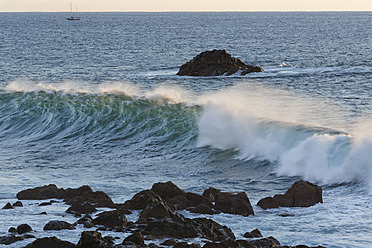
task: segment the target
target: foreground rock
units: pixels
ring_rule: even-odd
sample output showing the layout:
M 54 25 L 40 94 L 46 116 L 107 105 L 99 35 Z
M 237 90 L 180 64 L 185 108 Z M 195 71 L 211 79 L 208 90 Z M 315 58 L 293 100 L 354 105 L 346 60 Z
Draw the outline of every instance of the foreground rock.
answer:
M 181 66 L 177 74 L 181 76 L 187 75 L 188 76 L 210 76 L 231 75 L 235 73 L 239 70 L 241 70 L 241 75 L 245 75 L 249 73 L 256 72 L 261 72 L 264 70 L 262 68 L 245 64 L 239 59 L 233 57 L 224 50 L 214 50 L 212 51 L 206 51 L 201 53 L 188 62 Z
M 31 243 L 24 247 L 25 248 L 72 248 L 76 247 L 74 244 L 66 241 L 63 241 L 59 239 L 56 237 L 44 237 L 46 238 L 41 238 L 37 239 Z
M 50 221 L 45 225 L 43 229 L 44 231 L 49 230 L 62 230 L 64 229 L 71 230 L 75 229 L 75 227 L 74 225 L 69 223 L 65 221 L 61 221 L 53 220 L 51 221 Z
M 76 189 L 69 189 L 58 188 L 55 184 L 51 184 L 45 186 L 24 190 L 18 193 L 16 197 L 20 200 L 35 200 L 54 199 L 64 199 L 65 202 L 70 205 L 74 203 L 82 203 L 87 202 L 92 204 L 97 207 L 104 207 L 115 208 L 115 205 L 111 199 L 105 192 L 99 191 L 94 192 L 91 187 L 86 185 L 80 187 Z
M 260 200 L 257 205 L 264 209 L 283 207 L 309 207 L 314 205 L 318 203 L 323 203 L 322 196 L 322 189 L 318 186 L 306 181 L 301 180 L 294 183 L 287 191 L 284 195 L 280 194 L 276 195 L 273 197 L 267 197 Z
M 233 193 L 221 192 L 217 194 L 215 201 L 215 209 L 221 211 L 225 213 L 235 214 L 245 216 L 254 215 L 254 212 L 246 193 L 243 192 L 235 194 Z

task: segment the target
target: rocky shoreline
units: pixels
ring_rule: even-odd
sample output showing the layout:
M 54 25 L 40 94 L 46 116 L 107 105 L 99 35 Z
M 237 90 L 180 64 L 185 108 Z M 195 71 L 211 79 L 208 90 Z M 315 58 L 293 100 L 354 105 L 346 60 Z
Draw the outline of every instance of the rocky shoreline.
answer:
M 101 191 L 93 191 L 90 186 L 83 186 L 76 189 L 62 189 L 53 184 L 21 191 L 17 195 L 18 201 L 13 204 L 7 203 L 1 211 L 11 211 L 15 208 L 23 207 L 22 200 L 41 200 L 54 199 L 39 204 L 40 207 L 47 204 L 54 204 L 57 199 L 63 200 L 67 208 L 65 212 L 76 217 L 75 223 L 57 220 L 51 220 L 45 224 L 43 231 L 54 230 L 73 230 L 78 225 L 82 225 L 85 230 L 81 234 L 80 239 L 76 244 L 53 237 L 36 238 L 33 234 L 33 229 L 27 223 L 14 227 L 9 227 L 9 235 L 0 236 L 0 244 L 8 245 L 26 239 L 36 239 L 23 247 L 32 248 L 54 247 L 59 248 L 71 247 L 86 248 L 149 247 L 172 247 L 179 248 L 194 247 L 213 248 L 217 247 L 226 248 L 242 247 L 247 248 L 291 247 L 293 246 L 281 246 L 279 241 L 273 237 L 263 237 L 260 231 L 256 229 L 244 234 L 244 239 L 237 239 L 232 230 L 205 216 L 223 213 L 237 215 L 244 217 L 255 214 L 248 197 L 245 192 L 234 193 L 221 191 L 214 188 L 208 188 L 201 195 L 183 190 L 171 182 L 160 182 L 154 184 L 151 189 L 145 190 L 137 193 L 131 199 L 119 204 L 113 202 L 107 194 Z M 284 207 L 308 207 L 318 203 L 322 203 L 322 189 L 318 186 L 302 180 L 294 183 L 285 194 L 264 198 L 257 203 L 262 209 Z M 105 231 L 112 231 L 118 233 L 130 233 L 123 241 L 114 237 L 101 235 Z M 202 216 L 191 219 L 179 214 L 180 210 L 188 211 Z M 126 217 L 133 211 L 139 211 L 138 221 L 128 221 Z M 190 238 L 199 238 L 200 242 L 189 243 Z M 96 209 L 103 207 L 112 210 L 100 212 Z M 292 247 L 303 248 L 309 247 L 305 245 L 298 245 Z M 159 244 L 155 244 L 157 240 L 165 240 Z M 47 215 L 46 211 L 39 214 Z

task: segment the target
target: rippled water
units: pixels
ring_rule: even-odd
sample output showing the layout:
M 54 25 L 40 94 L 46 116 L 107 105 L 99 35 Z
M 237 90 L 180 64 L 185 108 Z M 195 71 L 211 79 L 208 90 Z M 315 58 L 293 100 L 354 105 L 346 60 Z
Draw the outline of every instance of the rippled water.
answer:
M 103 190 L 119 203 L 131 198 L 138 191 L 149 188 L 154 182 L 171 180 L 185 190 L 199 193 L 211 186 L 227 191 L 246 191 L 253 205 L 263 197 L 284 192 L 292 183 L 301 178 L 322 185 L 324 203 L 305 209 L 281 209 L 265 211 L 255 206 L 256 216 L 245 218 L 221 214 L 213 217 L 218 221 L 233 228 L 237 236 L 258 227 L 264 235 L 277 237 L 284 245 L 304 244 L 331 247 L 367 247 L 371 242 L 372 213 L 370 209 L 372 188 L 371 138 L 372 90 L 372 12 L 264 13 L 233 13 L 81 13 L 81 22 L 67 22 L 65 13 L 0 13 L 0 166 L 0 206 L 14 199 L 16 193 L 22 189 L 54 183 L 61 187 L 77 187 L 88 183 L 95 190 Z M 249 64 L 261 66 L 265 72 L 245 76 L 197 77 L 176 77 L 179 66 L 204 50 L 222 49 Z M 34 218 L 32 213 L 38 210 L 28 206 L 17 213 L 0 212 L 4 224 L 0 226 L 0 234 L 5 234 L 10 226 L 21 224 L 28 220 L 40 231 L 47 220 Z M 76 242 L 76 237 L 66 232 L 60 232 L 61 237 Z M 50 218 L 59 216 L 58 206 L 51 210 Z M 294 215 L 283 219 L 282 213 Z M 18 214 L 26 215 L 22 220 L 17 219 Z

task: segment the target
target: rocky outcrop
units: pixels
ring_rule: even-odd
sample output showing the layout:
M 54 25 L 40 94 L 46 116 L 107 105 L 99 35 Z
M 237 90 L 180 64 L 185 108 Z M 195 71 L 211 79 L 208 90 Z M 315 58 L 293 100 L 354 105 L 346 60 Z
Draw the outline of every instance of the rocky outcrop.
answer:
M 16 227 L 18 228 L 16 230 L 18 234 L 23 234 L 29 232 L 31 232 L 33 229 L 27 224 L 22 224 Z
M 65 221 L 51 220 L 53 221 L 50 221 L 45 225 L 43 229 L 44 231 L 49 230 L 62 230 L 64 229 L 71 230 L 75 229 L 75 227 L 74 225 L 69 223 Z
M 125 227 L 127 224 L 127 220 L 125 215 L 119 211 L 115 210 L 116 211 L 108 211 L 100 213 L 93 221 L 93 224 L 96 225 L 102 225 L 105 227 Z
M 114 247 L 114 245 L 111 238 L 106 237 L 102 237 L 102 233 L 95 231 L 86 231 L 81 234 L 81 237 L 77 244 L 76 248 L 109 248 Z
M 245 192 L 235 193 L 221 192 L 217 194 L 215 201 L 215 209 L 221 211 L 225 213 L 235 214 L 245 216 L 254 215 L 254 212 L 249 200 Z
M 301 180 L 296 182 L 288 189 L 284 195 L 280 194 L 276 195 L 273 197 L 267 197 L 260 200 L 257 205 L 264 209 L 283 207 L 309 207 L 314 205 L 318 203 L 323 203 L 322 196 L 322 189 L 318 186 L 306 181 Z
M 241 70 L 241 75 L 245 75 L 249 73 L 256 72 L 261 72 L 264 70 L 262 68 L 255 66 L 247 65 L 239 59 L 233 57 L 224 50 L 214 50 L 212 51 L 206 51 L 201 53 L 188 62 L 182 65 L 178 71 L 177 75 L 184 76 L 184 75 L 191 76 L 210 76 L 231 75 L 235 73 L 239 70 Z
M 59 239 L 56 237 L 46 237 L 44 238 L 39 238 L 34 241 L 23 248 L 26 248 L 68 248 L 74 248 L 75 246 L 74 244 L 67 241 L 63 241 Z
M 64 199 L 65 202 L 70 205 L 75 202 L 88 202 L 98 207 L 104 207 L 115 208 L 115 205 L 109 196 L 105 193 L 101 191 L 93 191 L 90 186 L 85 185 L 75 189 L 68 188 L 68 189 L 59 188 L 53 184 L 43 186 L 25 190 L 18 192 L 16 197 L 20 200 L 35 200 L 54 199 L 52 198 L 60 199 Z

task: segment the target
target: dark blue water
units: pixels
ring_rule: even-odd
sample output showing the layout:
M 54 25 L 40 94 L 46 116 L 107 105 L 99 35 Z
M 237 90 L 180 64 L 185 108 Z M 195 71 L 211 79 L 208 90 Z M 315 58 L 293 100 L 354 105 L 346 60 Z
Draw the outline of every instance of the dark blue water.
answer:
M 67 21 L 68 13 L 0 13 L 0 198 L 5 202 L 22 189 L 53 183 L 61 187 L 74 187 L 89 183 L 95 190 L 105 190 L 117 203 L 129 199 L 137 191 L 149 188 L 155 182 L 172 180 L 183 189 L 200 193 L 206 188 L 211 186 L 229 191 L 246 191 L 253 205 L 263 197 L 283 192 L 295 181 L 301 178 L 322 185 L 325 203 L 308 209 L 284 209 L 265 211 L 255 207 L 256 216 L 248 218 L 217 216 L 218 221 L 232 227 L 238 236 L 251 228 L 258 228 L 267 236 L 275 236 L 285 245 L 303 244 L 333 247 L 367 247 L 371 241 L 371 228 L 372 159 L 370 152 L 372 148 L 372 37 L 372 12 L 346 12 L 232 13 L 81 13 L 81 21 Z M 197 77 L 176 77 L 179 67 L 202 51 L 222 48 L 245 63 L 264 67 L 264 72 L 245 76 Z M 0 212 L 6 223 L 0 230 L 6 232 L 8 228 L 7 223 L 15 223 Z M 284 218 L 277 215 L 283 212 L 295 215 L 290 218 Z

